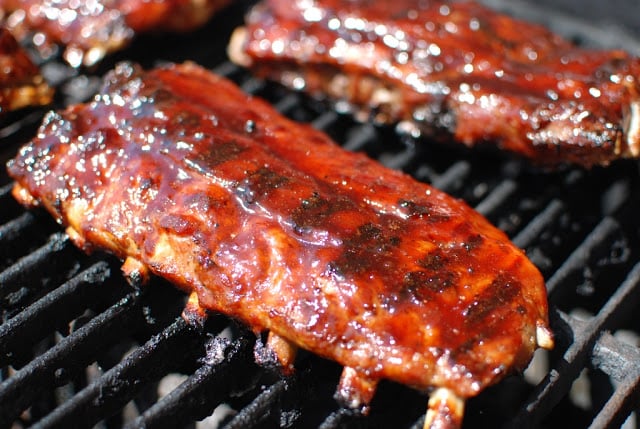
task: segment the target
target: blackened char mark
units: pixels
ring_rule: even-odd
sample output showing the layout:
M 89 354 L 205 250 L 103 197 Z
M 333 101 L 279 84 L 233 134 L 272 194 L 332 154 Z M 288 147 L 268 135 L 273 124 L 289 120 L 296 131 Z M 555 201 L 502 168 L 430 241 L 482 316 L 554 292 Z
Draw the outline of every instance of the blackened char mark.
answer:
M 455 273 L 446 271 L 438 272 L 433 272 L 417 270 L 405 273 L 401 291 L 401 299 L 408 300 L 416 304 L 428 301 L 434 293 L 440 293 L 449 288 L 457 283 L 457 277 Z
M 344 241 L 343 246 L 343 250 L 338 258 L 330 263 L 330 270 L 335 274 L 344 277 L 351 275 L 370 273 L 393 266 L 393 249 L 398 247 L 401 243 L 401 239 L 398 235 L 392 234 L 385 227 L 371 223 L 367 223 L 360 226 L 355 233 Z
M 412 217 L 423 218 L 428 219 L 433 222 L 447 221 L 450 218 L 446 214 L 440 213 L 435 208 L 428 204 L 420 204 L 410 200 L 402 199 L 398 201 L 399 206 L 405 210 L 408 216 Z
M 490 316 L 495 315 L 497 311 L 507 309 L 511 307 L 511 303 L 519 297 L 522 289 L 522 285 L 518 280 L 513 278 L 507 274 L 503 273 L 496 277 L 490 285 L 481 292 L 463 312 L 465 319 L 465 323 L 472 325 L 480 324 L 483 320 Z M 514 310 L 521 314 L 527 311 L 523 306 L 519 306 Z
M 242 153 L 247 149 L 235 141 L 233 141 L 221 142 L 210 146 L 208 151 L 197 151 L 189 154 L 189 158 L 185 159 L 185 164 L 202 174 L 209 175 L 212 173 L 212 168 L 224 163 L 235 160 Z
M 346 197 L 340 196 L 335 196 L 332 198 L 323 197 L 319 192 L 314 192 L 310 197 L 302 200 L 300 205 L 293 210 L 291 218 L 296 232 L 303 234 L 314 228 L 325 227 L 329 224 L 331 217 L 338 212 L 353 210 L 355 206 L 352 200 Z
M 248 174 L 246 178 L 237 186 L 236 191 L 237 195 L 246 203 L 250 204 L 258 202 L 269 195 L 273 191 L 284 186 L 290 182 L 290 178 L 279 174 L 275 171 L 267 167 L 261 167 L 258 169 Z

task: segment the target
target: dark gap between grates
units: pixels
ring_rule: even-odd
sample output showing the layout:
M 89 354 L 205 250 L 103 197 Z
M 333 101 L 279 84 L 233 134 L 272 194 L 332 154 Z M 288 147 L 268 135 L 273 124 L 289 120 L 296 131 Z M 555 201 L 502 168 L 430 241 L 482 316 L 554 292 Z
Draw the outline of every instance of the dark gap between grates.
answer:
M 100 353 L 101 349 L 105 347 L 110 339 L 114 339 L 131 319 L 133 309 L 138 300 L 135 294 L 131 294 L 118 302 L 105 312 L 99 315 L 84 326 L 59 342 L 40 357 L 19 370 L 0 385 L 0 426 L 6 425 L 18 416 L 39 394 L 42 387 L 60 385 L 66 381 L 71 373 L 83 368 Z
M 108 294 L 113 294 L 115 288 L 109 288 L 108 280 L 111 274 L 108 265 L 103 262 L 97 262 L 37 301 L 0 326 L 0 367 L 9 364 L 7 360 L 11 357 L 14 368 L 17 355 L 29 353 L 30 345 L 44 338 L 55 330 L 61 328 L 84 312 L 88 306 L 95 306 Z

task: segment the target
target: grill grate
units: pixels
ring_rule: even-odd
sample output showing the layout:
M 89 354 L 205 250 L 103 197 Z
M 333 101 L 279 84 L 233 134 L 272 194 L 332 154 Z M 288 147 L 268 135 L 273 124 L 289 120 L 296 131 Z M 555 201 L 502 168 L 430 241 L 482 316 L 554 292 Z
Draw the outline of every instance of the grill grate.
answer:
M 131 289 L 119 273 L 118 261 L 101 254 L 86 256 L 74 248 L 56 224 L 41 211 L 24 211 L 10 196 L 11 182 L 0 168 L 0 310 L 0 427 L 188 427 L 224 427 L 228 428 L 309 427 L 331 428 L 389 427 L 422 428 L 426 397 L 408 388 L 387 382 L 381 383 L 368 418 L 338 407 L 332 397 L 341 367 L 302 351 L 296 362 L 297 372 L 287 379 L 254 363 L 255 337 L 223 316 L 214 316 L 201 327 L 188 326 L 179 316 L 186 297 L 158 278 L 145 290 Z M 348 150 L 363 151 L 391 168 L 400 169 L 468 202 L 523 247 L 545 276 L 550 294 L 552 326 L 557 336 L 557 348 L 551 352 L 540 351 L 524 377 L 512 377 L 468 401 L 464 427 L 562 427 L 569 418 L 574 427 L 619 427 L 634 428 L 640 401 L 640 325 L 631 313 L 638 308 L 640 289 L 640 229 L 636 226 L 640 213 L 640 176 L 637 162 L 627 161 L 606 169 L 543 172 L 503 155 L 413 141 L 390 129 L 355 123 L 320 103 L 258 79 L 225 60 L 224 48 L 231 30 L 240 23 L 249 2 L 238 2 L 201 31 L 171 38 L 141 37 L 125 52 L 110 57 L 94 71 L 76 71 L 51 58 L 43 64 L 45 76 L 57 87 L 56 108 L 88 99 L 100 86 L 99 77 L 121 59 L 132 59 L 148 67 L 160 61 L 194 60 L 237 82 L 246 91 L 268 99 L 284 114 L 324 130 Z M 640 36 L 630 27 L 604 31 L 594 24 L 519 1 L 486 0 L 493 5 L 533 19 L 541 19 L 568 36 L 587 44 L 609 46 L 613 43 L 640 53 Z M 34 133 L 45 111 L 39 109 L 10 115 L 0 122 L 0 161 L 5 162 Z

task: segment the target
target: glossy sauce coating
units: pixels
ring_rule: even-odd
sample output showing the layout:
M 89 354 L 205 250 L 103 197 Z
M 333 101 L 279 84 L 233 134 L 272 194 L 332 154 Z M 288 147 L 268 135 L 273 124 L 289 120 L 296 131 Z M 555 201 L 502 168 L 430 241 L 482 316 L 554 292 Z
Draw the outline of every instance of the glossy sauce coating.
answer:
M 592 51 L 580 48 L 543 27 L 497 13 L 478 3 L 470 1 L 416 0 L 375 1 L 371 0 L 263 0 L 247 15 L 246 27 L 237 32 L 230 46 L 230 56 L 237 62 L 250 67 L 262 76 L 279 81 L 288 86 L 337 101 L 337 105 L 356 112 L 358 117 L 385 123 L 402 122 L 402 129 L 430 135 L 447 136 L 466 145 L 490 144 L 522 155 L 544 164 L 574 163 L 583 165 L 606 164 L 615 159 L 640 156 L 640 61 L 621 51 Z
M 39 69 L 9 31 L 5 28 L 0 27 L 0 115 L 10 111 L 30 106 L 46 105 L 51 101 L 53 94 L 53 89 L 48 86 L 41 74 Z
M 143 32 L 172 32 L 192 30 L 204 24 L 214 12 L 230 2 L 230 0 L 95 0 L 89 1 L 67 0 L 0 0 L 0 12 L 8 16 L 6 23 L 19 38 L 33 36 L 33 43 L 44 53 L 50 52 L 56 44 L 65 46 L 64 59 L 73 66 L 90 66 L 98 62 L 108 53 L 119 49 L 128 44 L 135 34 Z
M 188 62 L 144 72 L 129 64 L 122 64 L 106 78 L 105 87 L 93 102 L 48 115 L 34 141 L 23 147 L 7 169 L 17 183 L 13 194 L 25 204 L 41 204 L 73 232 L 74 241 L 86 250 L 105 249 L 122 258 L 133 258 L 186 291 L 196 291 L 200 306 L 241 320 L 258 333 L 266 330 L 319 355 L 333 359 L 369 379 L 389 379 L 421 389 L 444 386 L 463 398 L 477 394 L 481 389 L 526 366 L 536 346 L 536 328 L 548 329 L 546 292 L 540 272 L 504 235 L 464 203 L 404 174 L 386 168 L 363 155 L 344 151 L 319 130 L 286 119 L 263 101 L 243 94 L 234 84 Z

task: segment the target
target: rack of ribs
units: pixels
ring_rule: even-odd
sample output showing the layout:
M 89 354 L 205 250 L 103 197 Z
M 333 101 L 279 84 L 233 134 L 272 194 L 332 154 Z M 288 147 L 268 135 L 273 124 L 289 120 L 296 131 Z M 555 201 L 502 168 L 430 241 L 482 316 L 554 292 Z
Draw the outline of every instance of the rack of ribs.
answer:
M 366 411 L 380 379 L 389 379 L 430 393 L 427 427 L 458 427 L 465 399 L 527 365 L 536 347 L 552 347 L 553 339 L 548 323 L 546 291 L 541 273 L 504 234 L 466 204 L 404 174 L 387 168 L 365 156 L 344 150 L 319 130 L 287 119 L 262 100 L 244 94 L 235 84 L 192 63 L 172 64 L 146 71 L 130 63 L 122 63 L 106 76 L 103 90 L 90 102 L 48 114 L 35 139 L 23 147 L 7 167 L 15 181 L 14 195 L 22 204 L 45 207 L 64 226 L 75 244 L 86 251 L 107 250 L 124 260 L 123 271 L 130 281 L 143 282 L 152 274 L 163 277 L 190 294 L 184 317 L 196 323 L 210 311 L 224 313 L 259 333 L 269 332 L 266 349 L 285 372 L 292 370 L 298 347 L 344 365 L 336 396 L 342 405 Z
M 33 42 L 45 55 L 54 50 L 57 45 L 64 46 L 63 58 L 72 66 L 91 66 L 97 63 L 107 54 L 122 48 L 129 43 L 135 34 L 146 32 L 182 32 L 192 30 L 204 24 L 217 11 L 230 2 L 230 0 L 97 0 L 89 1 L 67 0 L 0 0 L 0 15 L 6 15 L 6 24 L 20 40 L 33 36 Z
M 402 131 L 472 146 L 482 145 L 516 153 L 549 167 L 561 164 L 606 165 L 615 159 L 639 157 L 640 150 L 640 60 L 618 50 L 598 51 L 581 48 L 542 27 L 501 14 L 473 1 L 431 0 L 398 0 L 383 2 L 367 0 L 263 0 L 248 13 L 245 26 L 236 30 L 229 45 L 229 55 L 236 63 L 249 67 L 259 75 L 318 97 L 333 100 L 338 108 L 353 112 L 358 119 L 398 125 Z
M 23 50 L 11 33 L 6 28 L 0 27 L 0 117 L 8 112 L 30 106 L 38 106 L 50 104 L 53 94 L 53 90 L 47 83 L 41 74 L 39 69 L 33 62 L 27 52 Z

